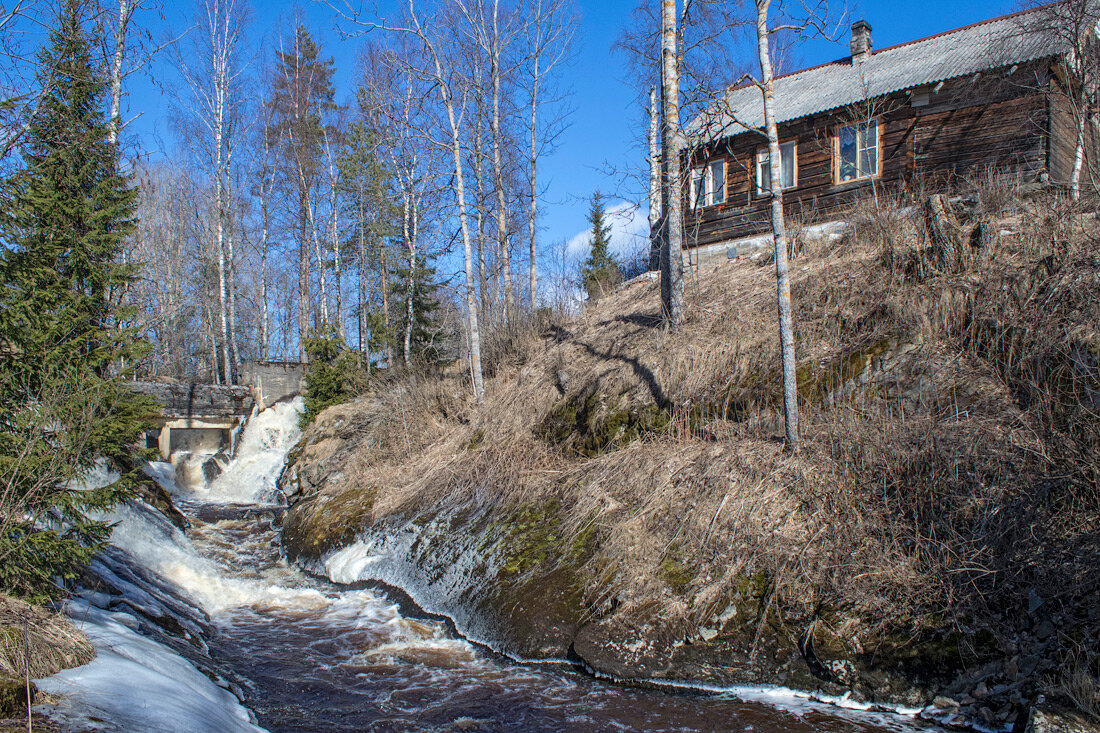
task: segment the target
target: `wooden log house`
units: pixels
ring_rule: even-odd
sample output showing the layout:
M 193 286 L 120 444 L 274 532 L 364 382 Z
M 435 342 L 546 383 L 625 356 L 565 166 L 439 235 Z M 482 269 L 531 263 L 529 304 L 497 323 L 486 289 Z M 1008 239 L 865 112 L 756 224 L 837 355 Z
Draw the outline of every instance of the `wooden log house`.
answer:
M 836 221 L 858 198 L 901 187 L 926 191 L 956 190 L 990 170 L 1030 185 L 1069 182 L 1076 148 L 1075 125 L 1064 90 L 1066 81 L 1058 36 L 1042 26 L 1041 8 L 996 18 L 877 51 L 872 49 L 871 28 L 864 20 L 853 23 L 849 57 L 775 78 L 775 94 L 781 151 L 782 184 L 787 216 L 806 223 Z M 685 132 L 691 149 L 685 195 L 685 259 L 690 263 L 731 258 L 771 244 L 769 165 L 761 93 L 754 85 L 736 87 L 689 124 Z

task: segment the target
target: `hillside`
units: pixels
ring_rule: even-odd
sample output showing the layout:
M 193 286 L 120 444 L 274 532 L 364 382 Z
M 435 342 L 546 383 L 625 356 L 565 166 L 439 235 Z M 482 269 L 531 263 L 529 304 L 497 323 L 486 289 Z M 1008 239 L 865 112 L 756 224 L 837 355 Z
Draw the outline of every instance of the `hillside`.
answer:
M 799 244 L 792 274 L 804 446 L 797 457 L 783 452 L 773 267 L 768 259 L 738 260 L 687 274 L 687 323 L 679 334 L 664 333 L 658 319 L 659 284 L 652 278 L 629 283 L 573 321 L 548 321 L 497 348 L 485 402 L 479 409 L 462 373 L 390 381 L 352 403 L 328 409 L 308 429 L 280 483 L 292 502 L 283 532 L 289 558 L 343 580 L 376 579 L 404 587 L 424 608 L 451 616 L 462 631 L 512 655 L 573 659 L 611 677 L 729 683 L 771 683 L 914 707 L 937 701 L 941 718 L 1003 725 L 1039 699 L 1082 715 L 1097 715 L 1100 561 L 1100 266 L 1095 222 L 1056 197 L 1017 200 L 989 185 L 962 209 L 965 237 L 983 222 L 961 263 L 949 263 L 930 245 L 919 207 L 865 206 L 842 241 Z

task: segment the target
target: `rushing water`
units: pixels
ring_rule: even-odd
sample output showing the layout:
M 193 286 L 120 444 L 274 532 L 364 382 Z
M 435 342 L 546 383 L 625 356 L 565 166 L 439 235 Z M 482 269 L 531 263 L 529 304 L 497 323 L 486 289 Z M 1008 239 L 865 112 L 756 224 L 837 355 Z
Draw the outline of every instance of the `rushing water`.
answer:
M 914 729 L 916 721 L 902 716 L 843 710 L 809 701 L 782 690 L 698 691 L 631 687 L 602 682 L 561 665 L 515 663 L 457 638 L 441 620 L 428 618 L 384 588 L 341 586 L 289 567 L 280 555 L 278 520 L 282 509 L 272 504 L 275 477 L 297 435 L 295 406 L 285 404 L 252 419 L 237 458 L 210 487 L 186 494 L 173 485 L 169 465 L 155 464 L 150 472 L 177 494 L 177 503 L 192 522 L 185 535 L 154 512 L 140 506 L 121 509 L 111 517 L 118 522 L 111 546 L 91 568 L 101 583 L 69 604 L 70 617 L 85 627 L 100 653 L 94 663 L 40 682 L 43 687 L 62 699 L 52 716 L 73 729 L 108 720 L 100 729 L 155 731 L 417 731 L 421 730 L 552 731 L 874 731 Z

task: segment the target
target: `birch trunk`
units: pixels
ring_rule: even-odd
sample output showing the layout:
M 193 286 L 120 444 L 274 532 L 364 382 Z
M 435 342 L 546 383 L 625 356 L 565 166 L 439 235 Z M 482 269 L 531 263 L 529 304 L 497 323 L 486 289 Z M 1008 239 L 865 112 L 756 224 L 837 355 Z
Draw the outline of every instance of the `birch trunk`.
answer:
M 216 219 L 216 250 L 218 273 L 218 311 L 220 323 L 222 356 L 223 384 L 232 384 L 228 323 L 225 233 L 226 224 L 224 166 L 225 124 L 225 99 L 219 77 L 215 76 L 215 90 L 216 103 L 214 140 L 215 144 L 215 197 Z M 219 68 L 215 60 L 215 69 Z
M 514 295 L 512 284 L 509 240 L 508 242 L 506 200 L 504 186 L 501 117 L 500 113 L 502 76 L 501 63 L 501 47 L 498 17 L 499 0 L 493 0 L 493 38 L 490 47 L 493 94 L 492 103 L 493 171 L 496 191 L 496 213 L 497 247 L 501 261 L 504 296 L 505 318 L 511 318 Z
M 383 237 L 379 234 L 378 244 L 379 248 L 380 276 L 380 284 L 382 299 L 382 307 L 384 338 L 384 355 L 387 366 L 392 365 L 392 345 L 390 335 L 390 324 L 388 294 L 389 284 L 385 253 L 385 242 Z M 382 186 L 380 177 L 376 177 L 376 193 L 378 202 L 382 202 Z
M 123 68 L 125 57 L 125 48 L 128 25 L 137 4 L 131 0 L 119 0 L 119 9 L 118 26 L 115 33 L 115 48 L 111 64 L 110 79 L 110 98 L 111 106 L 108 133 L 109 140 L 113 144 L 117 143 L 121 128 L 121 103 Z
M 1081 186 L 1081 177 L 1085 155 L 1085 142 L 1087 107 L 1087 102 L 1083 99 L 1074 99 L 1075 108 L 1076 138 L 1074 162 L 1071 177 L 1070 185 L 1071 199 L 1077 202 L 1080 198 Z
M 660 269 L 661 247 L 660 225 L 661 205 L 661 162 L 658 150 L 660 119 L 657 87 L 651 87 L 650 94 L 649 117 L 649 210 L 648 217 L 650 233 L 650 252 L 648 270 L 653 271 Z
M 228 305 L 229 337 L 232 372 L 234 379 L 240 372 L 240 356 L 238 342 L 236 304 L 235 258 L 234 249 L 234 234 L 231 225 L 227 237 L 227 283 Z
M 308 355 L 305 348 L 305 343 L 309 333 L 310 301 L 311 297 L 309 275 L 309 239 L 308 224 L 309 220 L 308 209 L 308 193 L 300 181 L 299 186 L 299 247 L 298 288 L 298 329 L 300 361 L 308 362 Z
M 406 322 L 404 332 L 403 349 L 404 361 L 407 367 L 411 359 L 411 342 L 414 323 L 414 305 L 417 259 L 417 236 L 418 222 L 417 203 L 414 195 L 411 199 L 408 233 L 406 241 L 409 263 L 409 274 L 406 285 Z
M 264 196 L 261 203 L 262 213 L 261 246 L 260 245 L 261 262 L 260 326 L 260 333 L 259 356 L 261 360 L 268 360 L 268 347 L 270 332 L 268 298 L 268 238 L 269 214 L 266 196 Z
M 388 272 L 387 268 L 384 243 L 380 240 L 379 245 L 379 262 L 381 285 L 383 325 L 385 336 L 385 357 L 387 362 L 387 366 L 392 365 L 392 349 L 389 336 L 390 330 L 390 326 L 388 292 Z
M 762 75 L 761 87 L 765 117 L 765 129 L 768 140 L 771 183 L 771 222 L 774 239 L 782 365 L 786 445 L 789 451 L 796 453 L 799 448 L 797 391 L 790 287 L 788 267 L 788 248 L 783 205 L 780 150 L 774 104 L 774 77 L 770 58 L 768 22 L 768 13 L 771 0 L 756 0 L 757 15 L 756 28 L 758 54 Z
M 369 345 L 365 339 L 367 331 L 367 311 L 366 280 L 364 276 L 366 268 L 366 230 L 365 191 L 364 186 L 360 183 L 357 208 L 358 212 L 358 253 L 357 276 L 358 306 L 358 340 L 360 351 L 366 357 L 364 361 L 369 366 Z
M 536 248 L 537 232 L 537 203 L 538 199 L 537 184 L 537 161 L 538 157 L 537 142 L 537 107 L 538 101 L 540 56 L 537 52 L 532 60 L 533 66 L 530 111 L 529 131 L 530 135 L 529 164 L 529 181 L 530 193 L 528 217 L 529 252 L 529 292 L 530 307 L 533 313 L 538 308 L 537 290 Z
M 415 14 L 413 0 L 409 0 L 408 9 L 414 23 L 416 33 L 430 55 L 433 65 L 433 73 L 446 113 L 450 131 L 450 146 L 453 159 L 454 181 L 458 215 L 463 244 L 466 282 L 467 323 L 469 342 L 471 377 L 476 401 L 480 404 L 484 401 L 484 384 L 481 359 L 480 333 L 476 297 L 472 239 L 470 233 L 465 190 L 461 132 L 452 90 L 436 49 L 429 39 Z
M 261 360 L 267 360 L 269 348 L 270 329 L 268 279 L 268 269 L 270 214 L 270 205 L 271 183 L 274 177 L 269 177 L 267 171 L 267 158 L 269 147 L 266 134 L 264 137 L 264 168 L 260 182 L 261 236 L 260 246 L 261 268 L 260 323 L 260 333 L 259 355 Z
M 661 60 L 663 177 L 665 206 L 663 206 L 665 224 L 661 255 L 662 321 L 671 330 L 678 330 L 683 323 L 682 188 L 680 170 L 679 93 L 679 75 L 676 37 L 676 0 L 662 0 L 662 56 Z
M 485 319 L 491 318 L 493 300 L 490 296 L 488 269 L 485 251 L 486 247 L 484 231 L 485 223 L 485 204 L 486 196 L 483 171 L 483 156 L 481 148 L 481 118 L 478 114 L 472 142 L 472 155 L 475 173 L 476 216 L 475 214 L 478 281 L 480 288 L 481 315 Z

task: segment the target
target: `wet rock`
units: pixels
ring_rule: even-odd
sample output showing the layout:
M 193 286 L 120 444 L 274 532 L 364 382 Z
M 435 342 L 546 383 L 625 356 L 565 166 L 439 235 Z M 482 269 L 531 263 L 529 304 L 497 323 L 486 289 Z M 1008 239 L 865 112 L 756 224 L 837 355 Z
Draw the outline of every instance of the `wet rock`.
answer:
M 1013 729 L 1013 733 L 1100 733 L 1100 724 L 1087 720 L 1078 714 L 1071 712 L 1056 711 L 1052 709 L 1040 707 L 1033 707 L 1020 717 Z
M 941 695 L 937 695 L 933 700 L 933 707 L 940 709 L 956 709 L 960 707 L 960 703 L 954 699 Z

